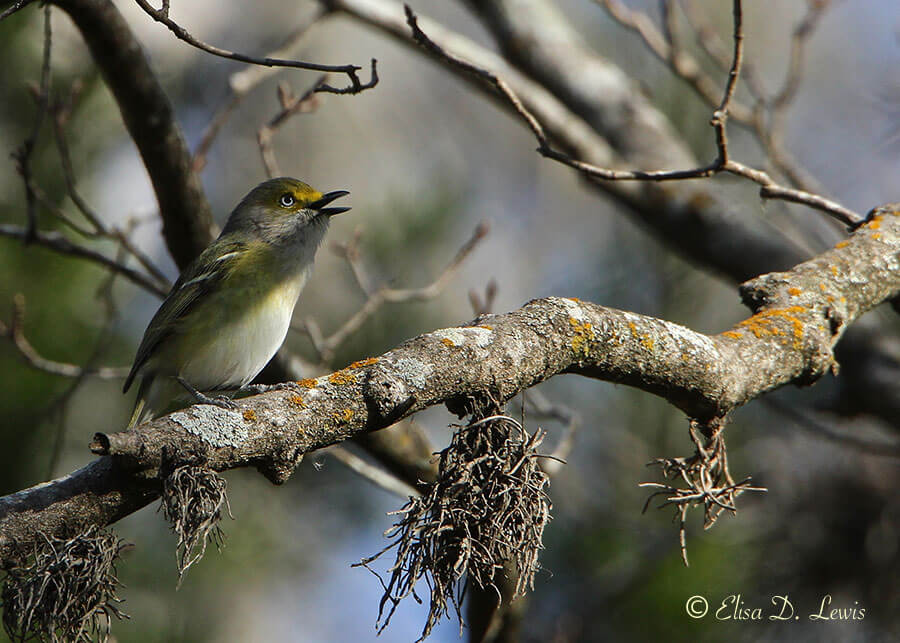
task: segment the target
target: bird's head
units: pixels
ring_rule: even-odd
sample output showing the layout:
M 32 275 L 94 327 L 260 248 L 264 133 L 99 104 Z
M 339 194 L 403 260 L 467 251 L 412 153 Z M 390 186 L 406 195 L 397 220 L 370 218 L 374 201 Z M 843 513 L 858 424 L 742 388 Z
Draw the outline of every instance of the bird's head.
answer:
M 343 190 L 321 193 L 302 181 L 287 177 L 280 177 L 260 183 L 248 193 L 229 216 L 223 234 L 235 233 L 257 235 L 271 241 L 300 233 L 307 229 L 324 229 L 332 216 L 348 211 L 350 207 L 326 207 L 333 201 L 350 193 Z

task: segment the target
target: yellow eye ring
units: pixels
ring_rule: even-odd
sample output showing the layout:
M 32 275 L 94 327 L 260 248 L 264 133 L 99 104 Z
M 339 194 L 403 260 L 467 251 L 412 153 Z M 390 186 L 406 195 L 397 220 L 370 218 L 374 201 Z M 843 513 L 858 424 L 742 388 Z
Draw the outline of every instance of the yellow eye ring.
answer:
M 293 195 L 289 193 L 285 193 L 280 197 L 279 202 L 282 207 L 288 208 L 292 207 L 295 203 L 295 199 Z

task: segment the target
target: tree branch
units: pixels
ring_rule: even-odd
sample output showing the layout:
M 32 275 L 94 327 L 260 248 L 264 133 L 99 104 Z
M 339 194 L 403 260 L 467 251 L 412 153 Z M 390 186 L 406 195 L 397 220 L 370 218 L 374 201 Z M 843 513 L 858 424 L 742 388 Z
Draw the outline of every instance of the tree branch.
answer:
M 406 6 L 407 20 L 412 30 L 414 39 L 436 56 L 468 73 L 473 74 L 492 86 L 510 103 L 513 109 L 526 123 L 538 141 L 540 154 L 595 178 L 610 181 L 676 181 L 698 178 L 706 178 L 725 172 L 753 181 L 761 186 L 759 194 L 763 198 L 777 198 L 805 205 L 823 212 L 850 227 L 857 225 L 863 220 L 858 214 L 829 199 L 778 184 L 764 171 L 753 168 L 730 158 L 726 130 L 730 104 L 736 90 L 743 58 L 742 0 L 733 0 L 734 30 L 734 53 L 723 96 L 710 122 L 715 131 L 717 155 L 713 161 L 705 165 L 688 169 L 651 171 L 635 170 L 619 170 L 588 163 L 554 149 L 537 118 L 527 109 L 506 82 L 486 69 L 481 68 L 441 48 L 419 28 L 417 18 L 410 8 Z
M 329 65 L 293 60 L 266 57 L 260 58 L 223 49 L 201 41 L 194 37 L 185 29 L 169 17 L 169 2 L 164 1 L 160 9 L 156 9 L 145 0 L 136 0 L 137 4 L 153 19 L 163 24 L 181 40 L 209 54 L 241 62 L 270 67 L 287 67 L 322 72 L 333 72 L 346 74 L 350 82 L 349 87 L 337 88 L 318 83 L 314 91 L 342 94 L 355 94 L 374 87 L 378 82 L 376 62 L 373 58 L 371 62 L 371 77 L 368 83 L 362 83 L 357 72 L 362 68 L 355 65 Z
M 900 203 L 874 210 L 869 222 L 837 247 L 787 272 L 764 275 L 742 286 L 742 297 L 755 314 L 722 334 L 709 336 L 666 321 L 570 299 L 551 298 L 532 301 L 514 312 L 478 318 L 471 326 L 439 330 L 411 339 L 379 357 L 306 383 L 297 390 L 276 391 L 239 400 L 237 412 L 200 404 L 158 419 L 129 432 L 96 435 L 91 450 L 105 457 L 66 477 L 0 499 L 0 558 L 7 560 L 45 534 L 64 535 L 90 524 L 107 524 L 151 501 L 158 492 L 158 470 L 178 459 L 199 462 L 216 471 L 254 465 L 275 484 L 286 481 L 303 454 L 380 429 L 429 406 L 445 403 L 453 412 L 466 413 L 472 401 L 488 395 L 499 403 L 555 375 L 570 373 L 629 385 L 663 397 L 699 421 L 721 416 L 768 391 L 789 384 L 807 385 L 835 368 L 832 349 L 847 327 L 863 313 L 900 292 Z
M 38 230 L 31 241 L 36 245 L 42 246 L 57 253 L 91 261 L 97 264 L 120 274 L 137 285 L 161 297 L 165 296 L 168 290 L 160 285 L 156 280 L 145 274 L 129 267 L 101 253 L 74 243 L 59 232 L 53 231 L 43 232 Z M 10 224 L 0 223 L 0 237 L 6 237 L 23 241 L 27 241 L 28 233 L 26 228 Z
M 212 214 L 198 177 L 193 170 L 191 157 L 169 101 L 157 80 L 141 47 L 116 7 L 110 0 L 50 0 L 68 13 L 87 43 L 93 58 L 114 95 L 129 133 L 137 146 L 151 179 L 163 222 L 163 233 L 168 247 L 176 263 L 183 268 L 212 241 Z
M 594 52 L 554 6 L 544 0 L 472 0 L 470 4 L 515 68 L 489 50 L 421 15 L 418 19 L 421 28 L 437 45 L 504 79 L 526 107 L 541 122 L 549 139 L 571 156 L 598 166 L 691 167 L 697 161 L 662 113 L 655 109 L 622 70 Z M 610 195 L 627 207 L 622 210 L 689 261 L 738 283 L 769 271 L 789 268 L 808 256 L 769 221 L 733 215 L 734 206 L 704 182 L 631 183 L 591 180 L 591 186 Z M 842 378 L 839 406 L 842 413 L 871 413 L 893 424 L 900 406 L 896 382 L 900 375 L 900 360 L 895 359 L 896 341 L 890 350 L 870 339 L 875 321 L 862 320 L 838 348 L 842 360 L 852 367 L 853 377 Z M 402 5 L 392 0 L 319 0 L 329 10 L 344 12 L 408 45 L 418 47 L 405 21 Z M 512 112 L 509 102 L 476 76 L 446 65 L 444 67 Z

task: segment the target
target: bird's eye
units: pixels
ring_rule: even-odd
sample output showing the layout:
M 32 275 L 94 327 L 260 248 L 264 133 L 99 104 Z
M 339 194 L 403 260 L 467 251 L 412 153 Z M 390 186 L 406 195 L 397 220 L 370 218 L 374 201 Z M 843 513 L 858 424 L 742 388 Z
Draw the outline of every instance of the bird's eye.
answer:
M 295 203 L 295 199 L 293 195 L 289 193 L 284 193 L 280 198 L 280 205 L 286 208 L 292 207 Z

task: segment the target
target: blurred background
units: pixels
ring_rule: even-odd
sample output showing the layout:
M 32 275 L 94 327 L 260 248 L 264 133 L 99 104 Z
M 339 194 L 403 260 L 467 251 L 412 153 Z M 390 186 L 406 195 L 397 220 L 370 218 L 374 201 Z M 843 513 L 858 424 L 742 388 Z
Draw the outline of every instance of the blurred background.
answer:
M 568 463 L 552 480 L 553 519 L 545 534 L 544 569 L 526 606 L 523 641 L 668 640 L 900 640 L 900 459 L 868 454 L 808 431 L 759 402 L 738 411 L 728 431 L 732 473 L 768 487 L 769 493 L 740 497 L 740 513 L 705 533 L 697 515 L 688 524 L 689 569 L 680 562 L 677 528 L 668 511 L 640 513 L 646 494 L 637 483 L 658 478 L 645 464 L 655 457 L 689 455 L 691 448 L 683 415 L 658 398 L 624 387 L 565 375 L 539 387 L 548 399 L 577 413 L 581 422 Z M 319 95 L 316 111 L 294 116 L 278 131 L 273 149 L 283 172 L 325 190 L 348 189 L 353 211 L 335 220 L 328 242 L 349 242 L 358 231 L 361 260 L 374 281 L 398 287 L 424 286 L 436 277 L 482 220 L 492 229 L 436 300 L 384 307 L 335 353 L 334 366 L 383 352 L 410 336 L 472 319 L 468 293 L 497 283 L 493 312 L 505 312 L 541 295 L 569 296 L 671 320 L 703 332 L 719 332 L 747 315 L 734 285 L 702 272 L 639 229 L 614 203 L 585 188 L 574 172 L 537 156 L 531 133 L 441 67 L 350 17 L 320 20 L 304 37 L 296 58 L 337 64 L 378 59 L 381 82 L 358 96 Z M 192 568 L 178 591 L 173 536 L 154 504 L 114 526 L 119 536 L 135 544 L 118 567 L 130 620 L 112 624 L 121 641 L 373 641 L 381 586 L 372 573 L 349 565 L 379 550 L 402 498 L 376 487 L 323 452 L 307 458 L 288 483 L 275 489 L 253 470 L 226 473 L 234 519 L 225 521 L 226 545 Z M 893 0 L 833 3 L 807 46 L 807 72 L 787 119 L 785 145 L 838 201 L 860 212 L 896 199 L 900 156 L 900 6 Z M 159 299 L 119 277 L 109 289 L 107 273 L 94 265 L 0 237 L 0 319 L 11 319 L 15 295 L 25 295 L 24 333 L 42 357 L 66 363 L 127 367 Z M 30 367 L 7 339 L 0 342 L 0 468 L 0 494 L 9 493 L 81 467 L 92 459 L 86 447 L 92 432 L 126 425 L 133 399 L 120 394 L 122 379 L 64 378 Z M 67 16 L 53 11 L 53 88 L 84 85 L 66 130 L 80 193 L 107 224 L 123 227 L 136 220 L 133 240 L 173 281 L 178 273 L 164 246 L 151 185 L 109 93 Z M 637 40 L 590 0 L 558 0 L 589 44 L 636 79 L 703 160 L 714 155 L 708 108 Z M 29 88 L 41 77 L 42 18 L 36 4 L 0 23 L 0 118 L 0 222 L 25 223 L 24 191 L 9 153 L 28 136 L 36 113 Z M 132 2 L 118 5 L 146 48 L 192 149 L 229 95 L 228 77 L 244 66 L 195 51 L 149 18 Z M 255 138 L 259 127 L 280 111 L 275 88 L 282 81 L 301 94 L 315 82 L 315 73 L 290 70 L 274 74 L 238 106 L 213 144 L 201 176 L 220 225 L 244 193 L 266 177 Z M 172 3 L 172 17 L 205 41 L 260 55 L 277 46 L 312 2 L 260 0 L 252 5 L 197 0 Z M 792 30 L 805 13 L 805 3 L 757 0 L 746 7 L 746 54 L 765 83 L 775 89 L 784 77 Z M 789 234 L 815 253 L 841 238 L 817 211 L 759 200 L 755 186 L 717 177 L 715 184 L 733 195 L 733 213 L 774 234 Z M 346 262 L 325 245 L 297 309 L 298 321 L 310 316 L 325 333 L 333 331 L 364 303 Z M 690 619 L 684 605 L 693 594 L 705 596 L 713 609 L 729 596 L 768 611 L 771 596 L 787 594 L 802 617 L 798 622 Z M 78 219 L 66 192 L 56 150 L 48 130 L 40 137 L 33 162 L 36 180 L 51 200 Z M 493 49 L 492 39 L 462 6 L 445 0 L 415 0 L 413 8 Z M 424 624 L 425 608 L 407 600 L 380 639 L 413 642 Z M 415 417 L 439 449 L 447 444 L 454 416 L 439 407 Z M 836 607 L 865 607 L 864 621 L 809 622 L 826 594 Z M 830 381 L 809 389 L 780 391 L 774 396 L 788 405 L 815 406 L 829 395 Z M 729 4 L 698 2 L 727 43 L 732 28 Z M 841 422 L 856 435 L 897 438 L 896 429 L 861 418 Z M 763 163 L 747 134 L 732 127 L 736 155 L 746 163 Z M 526 415 L 528 429 L 546 428 L 551 450 L 566 427 Z M 308 360 L 316 357 L 307 335 L 292 331 L 288 345 Z M 431 636 L 432 641 L 459 641 L 458 623 L 445 621 Z M 897 314 L 878 309 L 884 333 L 900 334 Z M 44 213 L 40 228 L 73 234 Z M 658 20 L 658 3 L 628 3 Z M 110 255 L 113 243 L 91 244 Z

